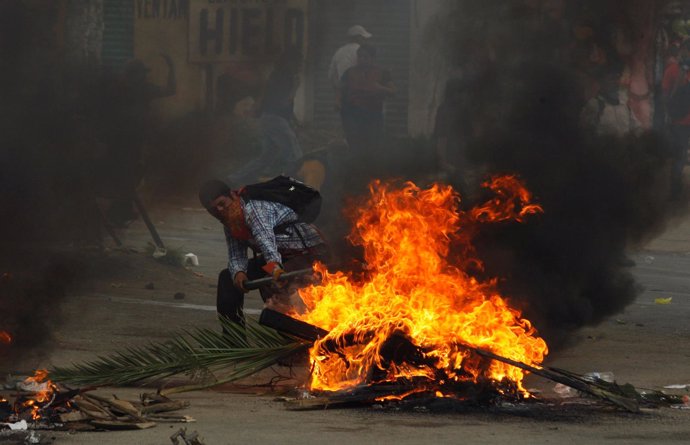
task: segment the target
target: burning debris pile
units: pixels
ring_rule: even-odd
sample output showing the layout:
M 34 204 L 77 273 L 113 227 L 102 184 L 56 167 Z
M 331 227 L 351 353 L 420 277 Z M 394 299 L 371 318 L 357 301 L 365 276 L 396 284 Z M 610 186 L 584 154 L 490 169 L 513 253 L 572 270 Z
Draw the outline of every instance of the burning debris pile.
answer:
M 473 274 L 484 269 L 474 250 L 472 240 L 482 224 L 519 222 L 544 210 L 530 201 L 532 196 L 516 176 L 494 176 L 484 184 L 495 197 L 468 211 L 459 210 L 460 197 L 450 187 L 437 185 L 423 191 L 410 182 L 399 188 L 377 182 L 372 183 L 370 199 L 356 210 L 354 228 L 349 240 L 364 248 L 365 272 L 360 275 L 333 273 L 317 266 L 324 279 L 320 284 L 299 291 L 307 309 L 302 313 L 281 314 L 267 309 L 263 311 L 260 322 L 313 343 L 310 352 L 311 371 L 309 389 L 319 397 L 294 401 L 288 406 L 292 409 L 308 409 L 351 404 L 370 404 L 391 401 L 449 399 L 472 404 L 488 404 L 504 401 L 520 401 L 534 398 L 522 384 L 526 373 L 535 374 L 612 403 L 628 411 L 639 411 L 637 391 L 602 382 L 589 382 L 575 374 L 541 365 L 549 349 L 531 324 L 498 292 L 495 278 L 482 283 Z
M 305 314 L 293 314 L 296 318 L 327 330 L 328 334 L 317 340 L 310 352 L 313 369 L 309 386 L 315 390 L 342 390 L 366 383 L 418 381 L 412 392 L 430 392 L 440 397 L 462 397 L 468 385 L 487 386 L 502 394 L 530 397 L 521 383 L 525 372 L 517 367 L 478 356 L 472 349 L 479 347 L 530 365 L 540 365 L 548 351 L 546 344 L 529 322 L 496 291 L 495 280 L 480 283 L 470 272 L 483 266 L 475 254 L 470 240 L 481 224 L 508 221 L 522 221 L 529 215 L 542 212 L 540 207 L 530 202 L 530 194 L 515 176 L 497 176 L 484 184 L 494 192 L 494 198 L 467 212 L 458 209 L 460 197 L 450 186 L 435 185 L 425 191 L 409 182 L 399 189 L 377 182 L 373 183 L 369 200 L 357 209 L 355 225 L 350 240 L 364 249 L 366 272 L 359 277 L 320 270 L 324 277 L 322 284 L 301 290 L 300 294 L 307 308 Z M 450 259 L 451 245 L 462 256 Z
M 0 391 L 0 435 L 5 430 L 13 431 L 22 430 L 50 430 L 73 431 L 140 429 L 155 427 L 156 422 L 190 422 L 195 420 L 190 417 L 168 413 L 188 407 L 188 402 L 175 401 L 156 394 L 143 394 L 140 401 L 132 402 L 120 399 L 115 396 L 107 397 L 91 393 L 95 388 L 70 389 L 50 381 L 47 370 L 37 370 L 33 376 L 5 385 L 5 389 Z

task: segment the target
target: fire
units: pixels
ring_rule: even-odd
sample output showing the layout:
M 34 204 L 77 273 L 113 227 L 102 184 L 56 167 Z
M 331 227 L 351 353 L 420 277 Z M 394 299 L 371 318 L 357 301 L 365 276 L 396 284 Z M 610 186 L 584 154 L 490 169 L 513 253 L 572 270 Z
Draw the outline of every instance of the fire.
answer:
M 472 236 L 479 224 L 507 220 L 523 221 L 528 215 L 541 212 L 541 207 L 531 203 L 531 195 L 515 176 L 498 176 L 484 184 L 495 193 L 495 198 L 467 212 L 459 210 L 460 196 L 449 186 L 437 185 L 424 190 L 409 182 L 398 188 L 376 181 L 370 187 L 371 195 L 366 203 L 354 212 L 355 222 L 350 241 L 363 247 L 367 270 L 363 277 L 337 272 L 331 273 L 321 265 L 316 266 L 323 277 L 322 284 L 299 290 L 307 309 L 305 313 L 291 315 L 329 331 L 327 336 L 317 341 L 310 352 L 312 368 L 310 387 L 316 390 L 342 390 L 366 383 L 391 382 L 403 379 L 428 382 L 422 386 L 441 397 L 443 383 L 493 381 L 497 384 L 508 378 L 523 394 L 528 395 L 521 384 L 524 376 L 523 370 L 495 361 L 487 362 L 467 349 L 466 345 L 483 348 L 500 355 L 534 365 L 541 363 L 549 350 L 530 323 L 496 291 L 496 279 L 481 283 L 467 272 L 468 265 L 481 266 L 479 260 L 473 257 Z M 463 259 L 450 260 L 451 251 L 462 252 Z
M 24 381 L 24 385 L 35 388 L 33 398 L 23 401 L 21 404 L 22 409 L 31 409 L 31 414 L 33 420 L 41 419 L 40 410 L 46 406 L 51 402 L 56 390 L 56 386 L 52 381 L 48 379 L 48 371 L 43 369 L 35 371 L 34 376 L 26 378 Z
M 8 345 L 12 343 L 12 336 L 6 331 L 0 330 L 0 344 L 4 344 Z

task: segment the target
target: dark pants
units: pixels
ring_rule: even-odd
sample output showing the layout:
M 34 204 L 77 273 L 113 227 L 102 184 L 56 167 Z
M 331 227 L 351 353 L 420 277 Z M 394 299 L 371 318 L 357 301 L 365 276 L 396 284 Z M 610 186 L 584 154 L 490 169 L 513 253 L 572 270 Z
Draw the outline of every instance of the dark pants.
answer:
M 671 125 L 669 129 L 669 134 L 673 152 L 673 164 L 671 182 L 673 195 L 677 195 L 681 192 L 683 183 L 682 175 L 687 159 L 688 142 L 690 138 L 690 126 L 684 125 Z
M 217 311 L 219 315 L 224 316 L 236 323 L 244 325 L 244 315 L 243 311 L 244 299 L 244 293 L 234 285 L 230 271 L 226 268 L 220 272 L 218 281 L 217 292 Z M 309 268 L 314 262 L 318 260 L 323 262 L 327 260 L 327 254 L 324 246 L 318 246 L 313 248 L 313 252 L 307 254 L 295 256 L 287 258 L 283 258 L 284 268 L 287 272 L 302 269 Z M 262 257 L 256 257 L 250 259 L 248 263 L 247 274 L 249 280 L 255 280 L 268 276 L 261 267 L 266 264 Z M 260 288 L 261 299 L 265 302 L 277 291 L 269 287 Z
M 384 129 L 383 113 L 376 111 L 372 111 L 351 107 L 343 109 L 341 113 L 342 122 L 345 136 L 351 151 L 358 158 L 366 157 L 382 149 L 381 145 L 383 141 Z
M 224 316 L 236 323 L 244 325 L 244 316 L 243 312 L 244 298 L 244 293 L 235 286 L 230 271 L 226 268 L 221 271 L 219 275 L 217 289 L 217 311 L 219 315 Z M 259 258 L 254 258 L 249 260 L 247 274 L 249 280 L 254 280 L 263 277 L 267 275 L 261 268 L 266 262 Z

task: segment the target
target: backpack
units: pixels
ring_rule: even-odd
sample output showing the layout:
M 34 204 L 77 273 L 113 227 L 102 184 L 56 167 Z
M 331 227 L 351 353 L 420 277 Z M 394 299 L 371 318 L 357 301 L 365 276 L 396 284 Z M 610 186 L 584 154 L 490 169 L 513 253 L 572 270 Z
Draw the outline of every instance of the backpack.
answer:
M 314 221 L 320 212 L 321 204 L 321 195 L 317 190 L 291 177 L 280 175 L 268 181 L 245 186 L 240 192 L 240 196 L 246 201 L 251 200 L 260 200 L 276 202 L 280 203 L 294 210 L 298 216 L 298 221 L 309 223 Z

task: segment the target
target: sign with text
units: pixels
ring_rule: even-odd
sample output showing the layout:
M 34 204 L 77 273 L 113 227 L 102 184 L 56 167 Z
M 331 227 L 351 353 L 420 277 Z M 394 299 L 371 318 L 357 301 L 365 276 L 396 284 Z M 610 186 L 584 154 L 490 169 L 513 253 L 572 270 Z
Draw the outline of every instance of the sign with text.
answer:
M 189 4 L 189 0 L 135 0 L 134 8 L 137 20 L 177 20 L 187 18 Z
M 308 0 L 191 0 L 189 7 L 189 61 L 193 63 L 203 63 L 226 62 L 244 60 L 273 59 L 285 48 L 291 46 L 305 48 L 307 37 L 307 14 Z

